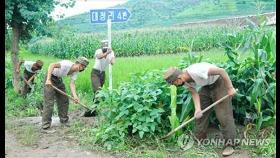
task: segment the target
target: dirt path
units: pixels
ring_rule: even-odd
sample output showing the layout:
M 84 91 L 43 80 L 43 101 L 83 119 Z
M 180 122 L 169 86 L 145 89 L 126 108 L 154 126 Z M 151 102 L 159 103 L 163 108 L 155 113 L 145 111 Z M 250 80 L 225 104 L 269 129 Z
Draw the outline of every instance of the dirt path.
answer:
M 27 146 L 20 143 L 15 134 L 15 131 L 11 130 L 5 130 L 5 157 L 8 158 L 101 158 L 114 157 L 107 154 L 98 153 L 82 150 L 72 136 L 68 133 L 69 127 L 64 127 L 60 125 L 58 118 L 53 118 L 52 128 L 47 133 L 40 131 L 41 117 L 31 117 L 23 119 L 16 121 L 18 126 L 25 125 L 34 125 L 35 132 L 39 133 L 37 143 Z M 89 119 L 94 120 L 93 117 Z
M 86 151 L 81 149 L 74 137 L 69 131 L 69 127 L 62 126 L 60 125 L 58 117 L 53 117 L 51 129 L 46 133 L 40 129 L 41 123 L 41 117 L 29 117 L 22 119 L 14 120 L 10 123 L 16 127 L 5 131 L 5 157 L 8 158 L 65 158 L 99 158 L 116 157 L 120 156 L 106 154 L 96 151 Z M 21 133 L 23 132 L 22 128 L 27 126 L 31 126 L 33 129 L 33 135 L 38 133 L 38 137 L 35 142 L 31 145 L 24 145 L 19 142 L 22 138 L 17 140 L 18 136 L 17 132 Z M 95 122 L 95 118 L 91 117 L 81 117 L 79 113 L 73 113 L 70 115 L 70 121 L 79 120 L 88 124 L 88 125 L 93 126 Z M 242 149 L 238 148 L 233 155 L 226 157 L 227 158 L 249 158 L 251 157 L 247 151 Z M 209 137 L 220 137 L 221 135 L 220 131 L 215 128 L 209 128 Z M 216 149 L 216 152 L 220 158 L 223 158 L 222 154 L 222 149 Z M 32 134 L 28 135 L 32 137 Z
M 37 144 L 31 147 L 25 146 L 19 143 L 14 136 L 7 131 L 5 131 L 5 157 L 8 158 L 23 158 L 21 157 L 28 158 L 53 158 L 53 157 L 57 158 L 62 157 L 69 158 L 76 157 L 90 158 L 109 157 L 107 156 L 101 155 L 94 153 L 80 150 L 79 148 L 72 146 L 70 147 L 69 143 L 67 140 L 53 141 L 54 140 L 54 136 L 48 135 L 49 137 L 46 136 L 41 139 L 44 140 L 48 140 L 46 143 L 41 141 Z

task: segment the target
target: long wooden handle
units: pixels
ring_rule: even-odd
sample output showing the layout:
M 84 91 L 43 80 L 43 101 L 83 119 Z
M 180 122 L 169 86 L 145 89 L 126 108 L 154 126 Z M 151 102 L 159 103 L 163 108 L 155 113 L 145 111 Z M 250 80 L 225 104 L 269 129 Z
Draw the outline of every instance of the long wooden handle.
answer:
M 30 83 L 23 77 L 21 77 L 28 86 L 31 87 Z
M 30 81 L 34 78 L 36 74 L 35 74 L 30 78 L 29 79 L 27 82 L 30 83 Z
M 35 75 L 31 76 L 31 78 L 29 78 L 28 82 L 23 76 L 22 78 L 26 84 L 30 87 L 31 87 L 30 82 L 35 76 L 37 74 L 33 74 Z
M 61 90 L 56 87 L 52 85 L 51 85 L 53 88 L 62 94 L 66 96 L 71 99 L 71 100 L 76 101 L 73 97 L 67 94 Z M 88 110 L 92 110 L 87 107 L 87 106 L 80 102 L 76 102 Z
M 177 131 L 182 128 L 195 119 L 195 116 L 192 117 L 192 118 L 187 121 L 183 123 L 179 126 L 173 130 L 163 137 L 159 139 L 164 139 L 175 133 Z M 201 111 L 202 113 L 202 114 L 209 110 L 210 109 L 224 100 L 230 96 L 228 95 L 225 96 L 212 104 L 206 108 Z M 239 89 L 236 89 L 236 93 L 238 90 Z

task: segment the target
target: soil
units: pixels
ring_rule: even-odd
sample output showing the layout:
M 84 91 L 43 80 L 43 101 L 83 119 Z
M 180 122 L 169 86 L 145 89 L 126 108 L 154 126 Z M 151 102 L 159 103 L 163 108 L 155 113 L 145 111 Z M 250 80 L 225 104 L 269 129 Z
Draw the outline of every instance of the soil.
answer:
M 28 158 L 79 158 L 77 157 L 86 158 L 103 158 L 114 157 L 114 156 L 96 151 L 97 152 L 82 150 L 72 136 L 68 133 L 69 127 L 63 126 L 60 125 L 58 117 L 52 117 L 52 127 L 46 132 L 40 129 L 41 125 L 41 117 L 28 117 L 26 118 L 12 121 L 18 126 L 29 125 L 34 125 L 34 127 L 39 134 L 39 138 L 37 142 L 31 146 L 27 146 L 20 143 L 16 138 L 15 133 L 11 130 L 5 130 L 5 157 L 8 158 L 23 158 L 21 157 Z M 92 117 L 80 117 L 81 112 L 75 112 L 70 114 L 69 113 L 70 120 L 77 119 L 78 116 L 81 121 L 88 123 L 89 125 L 93 125 L 96 119 Z
M 251 158 L 250 154 L 245 150 L 243 150 L 238 147 L 237 148 L 236 146 L 235 151 L 232 155 L 224 157 L 222 154 L 223 150 L 221 149 L 216 149 L 216 153 L 217 152 L 219 157 L 222 158 Z M 222 134 L 220 130 L 219 131 L 217 127 L 209 127 L 207 131 L 208 131 L 208 138 L 222 138 Z M 239 138 L 242 137 L 243 137 L 243 131 L 244 127 L 242 126 L 237 125 L 238 130 L 239 132 L 237 134 Z
M 23 119 L 14 120 L 13 122 L 18 127 L 25 125 L 34 125 L 34 127 L 39 134 L 39 140 L 35 144 L 31 146 L 27 146 L 22 144 L 16 139 L 16 135 L 10 130 L 5 130 L 5 158 L 19 158 L 23 157 L 28 158 L 63 158 L 75 158 L 73 157 L 93 158 L 118 157 L 112 155 L 106 154 L 96 151 L 88 151 L 81 149 L 74 138 L 75 137 L 68 132 L 69 127 L 61 126 L 58 117 L 53 117 L 52 121 L 52 125 L 51 129 L 44 132 L 40 129 L 41 125 L 41 117 L 27 117 Z M 69 114 L 70 120 L 79 120 L 84 123 L 90 126 L 94 126 L 96 118 L 94 117 L 82 117 L 83 112 L 79 111 L 76 111 Z M 248 152 L 244 150 L 237 148 L 234 154 L 226 158 L 249 158 L 250 156 Z M 214 127 L 210 127 L 208 131 L 208 137 L 220 137 L 221 133 L 218 129 Z M 223 149 L 217 149 L 216 151 L 219 155 L 219 157 L 223 157 L 221 154 Z M 239 127 L 241 129 L 243 128 Z

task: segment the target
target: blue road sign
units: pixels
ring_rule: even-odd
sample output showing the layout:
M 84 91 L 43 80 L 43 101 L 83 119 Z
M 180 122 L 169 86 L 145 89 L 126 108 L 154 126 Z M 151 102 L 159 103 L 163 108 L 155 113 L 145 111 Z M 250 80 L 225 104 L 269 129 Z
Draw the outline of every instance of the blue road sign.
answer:
M 122 8 L 124 9 L 98 9 L 90 10 L 90 13 L 91 23 L 106 23 L 108 19 L 109 18 L 110 18 L 112 22 L 123 22 L 127 21 L 130 15 L 130 12 L 126 9 Z

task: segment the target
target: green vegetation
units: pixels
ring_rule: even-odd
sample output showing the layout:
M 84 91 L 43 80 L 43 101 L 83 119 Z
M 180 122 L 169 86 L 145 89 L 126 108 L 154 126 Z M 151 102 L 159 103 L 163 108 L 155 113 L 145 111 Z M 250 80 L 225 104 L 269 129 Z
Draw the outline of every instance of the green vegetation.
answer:
M 49 64 L 60 61 L 60 59 L 50 56 L 41 55 L 37 54 L 35 55 L 22 48 L 20 51 L 20 59 L 26 60 L 30 60 L 34 61 L 40 59 L 44 61 L 44 65 L 42 70 L 35 78 L 35 84 L 32 91 L 26 98 L 22 98 L 19 94 L 16 94 L 12 88 L 12 74 L 10 53 L 8 52 L 5 53 L 5 92 L 6 96 L 10 96 L 5 98 L 5 107 L 6 115 L 10 117 L 24 117 L 37 116 L 41 114 L 38 109 L 42 107 L 43 103 L 43 84 L 44 78 L 48 68 Z M 124 57 L 116 58 L 116 62 L 113 68 L 113 88 L 117 88 L 121 82 L 128 81 L 130 80 L 130 76 L 135 73 L 139 73 L 147 71 L 154 69 L 165 69 L 169 67 L 177 64 L 185 54 L 180 54 L 170 55 L 156 56 L 130 57 Z M 92 91 L 90 78 L 90 74 L 94 63 L 94 59 L 90 59 L 90 63 L 86 70 L 79 75 L 76 82 L 78 95 L 81 97 L 81 102 L 89 106 L 92 102 Z M 209 54 L 206 52 L 198 52 L 206 56 L 211 57 L 210 53 L 214 53 L 220 58 L 216 58 L 222 60 L 226 57 L 221 50 L 217 49 L 212 49 Z M 65 77 L 65 83 L 68 94 L 70 93 L 69 84 L 69 79 Z M 74 110 L 80 107 L 72 103 L 70 106 L 70 111 Z M 106 77 L 105 87 L 108 87 L 108 74 Z M 57 114 L 56 107 L 55 109 L 55 115 Z M 22 75 L 23 70 L 22 68 L 21 75 Z
M 68 3 L 58 1 L 50 0 L 29 0 L 28 3 L 26 1 L 10 0 L 6 0 L 5 3 L 5 45 L 6 51 L 10 46 L 11 52 L 11 56 L 12 60 L 11 60 L 13 67 L 10 67 L 14 70 L 12 72 L 13 87 L 16 92 L 20 94 L 20 77 L 18 73 L 16 73 L 16 66 L 19 62 L 18 56 L 19 52 L 20 43 L 23 43 L 31 39 L 34 34 L 40 35 L 45 34 L 45 30 L 50 19 L 51 21 L 50 12 L 54 9 L 55 5 L 61 5 L 66 7 L 70 7 L 74 5 L 74 0 L 68 0 Z
M 170 94 L 167 86 L 161 75 L 164 72 L 160 70 L 141 73 L 132 76 L 130 82 L 123 82 L 118 88 L 111 92 L 103 88 L 97 96 L 100 102 L 98 109 L 101 116 L 97 127 L 92 129 L 93 142 L 99 144 L 110 150 L 118 150 L 126 144 L 125 140 L 131 137 L 140 139 L 157 139 L 172 128 L 168 118 L 171 112 L 170 101 Z M 249 122 L 255 124 L 254 130 L 258 131 L 268 126 L 273 126 L 276 120 L 275 101 L 275 79 L 270 75 L 275 71 L 276 55 L 275 46 L 275 30 L 264 30 L 263 26 L 256 27 L 244 29 L 250 35 L 240 39 L 238 36 L 230 35 L 227 41 L 222 42 L 229 61 L 218 64 L 228 72 L 235 88 L 239 89 L 238 94 L 233 99 L 234 116 L 238 124 L 245 125 Z M 179 87 L 177 98 L 177 115 L 181 122 L 193 115 L 193 106 L 189 99 L 191 94 L 183 87 Z M 202 57 L 197 56 L 189 52 L 182 62 L 178 63 L 179 67 L 186 67 L 193 62 L 204 61 Z M 251 49 L 253 56 L 243 57 L 240 50 L 240 45 L 245 46 L 242 50 Z M 191 124 L 184 129 L 187 131 L 193 130 L 193 124 Z M 217 123 L 212 116 L 211 123 Z M 151 119 L 155 121 L 150 122 Z
M 117 97 L 113 98 L 108 97 L 103 101 L 118 102 L 118 104 L 111 104 L 117 107 L 112 106 L 110 113 L 105 113 L 103 110 L 110 108 L 109 104 L 101 103 L 105 106 L 98 107 L 101 114 L 98 118 L 97 126 L 89 127 L 77 122 L 73 122 L 72 130 L 79 140 L 80 144 L 88 149 L 106 150 L 115 153 L 122 153 L 129 156 L 150 157 L 166 157 L 170 156 L 183 157 L 195 156 L 200 157 L 205 157 L 205 155 L 212 157 L 217 157 L 218 155 L 213 148 L 196 146 L 186 151 L 182 151 L 173 141 L 162 142 L 158 140 L 159 136 L 171 130 L 170 127 L 157 129 L 158 133 L 154 135 L 151 127 L 147 127 L 149 131 L 147 133 L 145 126 L 140 125 L 142 128 L 135 130 L 139 132 L 131 136 L 127 136 L 128 132 L 121 122 L 128 122 L 129 118 L 132 117 L 134 108 L 128 111 L 131 115 L 123 114 L 128 117 L 121 116 L 118 121 L 113 120 L 114 116 L 110 118 L 103 116 L 112 113 L 116 117 L 129 106 L 130 102 L 126 102 L 126 106 L 119 102 Z M 152 97 L 154 88 L 159 89 L 153 84 L 160 84 L 165 87 L 159 98 L 165 99 L 164 104 L 160 105 L 164 109 L 164 113 L 159 113 L 162 125 L 169 126 L 169 121 L 167 116 L 170 115 L 170 97 L 169 90 L 162 78 L 162 72 L 158 71 L 149 73 L 142 72 L 146 70 L 160 69 L 164 70 L 168 67 L 177 65 L 181 67 L 185 66 L 189 63 L 201 60 L 210 62 L 213 61 L 220 63 L 228 59 L 227 55 L 223 53 L 220 49 L 213 49 L 208 52 L 188 53 L 184 54 L 168 55 L 159 57 L 157 56 L 131 57 L 125 57 L 119 58 L 113 70 L 117 74 L 121 74 L 128 79 L 132 79 L 130 82 L 124 82 L 121 84 L 122 80 L 116 80 L 112 83 L 119 86 L 115 86 L 114 96 L 121 95 L 117 91 L 122 92 L 126 90 L 132 90 L 133 94 L 137 89 L 136 85 L 143 82 L 148 84 L 141 84 L 139 88 L 141 92 L 147 91 L 146 97 Z M 190 99 L 189 93 L 183 88 L 178 88 L 177 93 L 177 105 L 178 111 L 177 115 L 181 122 L 186 118 L 193 113 L 192 101 Z M 89 78 L 90 68 L 78 76 L 77 84 L 78 94 L 83 94 L 82 101 L 90 103 L 91 94 L 85 92 L 81 93 L 83 89 L 90 90 L 90 83 L 82 84 Z M 248 148 L 253 155 L 263 151 L 266 153 L 262 155 L 275 155 L 274 146 L 275 142 L 272 138 L 276 136 L 272 134 L 267 138 L 271 138 L 269 146 L 261 147 L 257 149 Z M 21 58 L 33 60 L 40 58 L 44 60 L 47 65 L 51 62 L 60 60 L 56 58 L 42 55 L 35 55 L 22 49 Z M 20 100 L 21 97 L 15 95 L 12 89 L 8 86 L 6 92 L 10 99 L 7 102 L 6 107 L 11 108 L 20 109 L 13 106 L 12 102 L 22 102 L 21 105 L 23 105 L 24 99 Z M 241 62 L 252 56 L 252 54 L 238 52 L 240 56 L 237 60 Z M 100 95 L 109 95 L 108 91 L 105 87 Z M 141 117 L 136 117 L 135 124 L 141 124 Z M 131 73 L 135 73 L 134 69 L 140 72 L 135 74 L 133 79 L 130 77 Z M 193 129 L 193 123 L 184 129 L 187 130 Z M 72 104 L 70 104 L 70 111 L 78 107 Z M 145 131 L 141 140 L 140 138 L 140 131 Z M 127 63 L 135 63 L 127 69 Z M 134 99 L 131 95 L 124 100 Z M 118 135 L 122 133 L 126 134 L 123 138 Z M 43 71 L 46 72 L 47 66 L 44 65 Z M 241 108 L 245 106 L 240 106 L 234 103 L 235 106 Z M 11 58 L 6 58 L 6 65 L 9 60 Z M 116 126 L 110 124 L 112 120 Z M 133 107 L 139 102 L 134 102 Z M 10 113 L 9 108 L 5 113 Z M 153 103 L 150 107 L 156 107 Z M 180 109 L 186 107 L 185 111 Z M 182 57 L 186 58 L 181 62 Z M 122 85 L 129 85 L 122 88 Z M 143 78 L 145 73 L 147 78 Z M 125 109 L 117 108 L 121 106 Z M 106 128 L 109 124 L 111 128 Z M 104 145 L 101 149 L 99 145 Z M 43 83 L 38 82 L 39 86 Z M 150 155 L 151 151 L 155 154 Z M 149 108 L 153 110 L 158 108 Z M 150 84 L 146 83 L 151 80 Z M 145 95 L 140 93 L 142 97 Z M 203 58 L 198 56 L 203 55 Z M 143 69 L 138 68 L 143 66 Z M 118 130 L 122 131 L 119 134 Z M 91 59 L 91 66 L 93 64 Z M 120 64 L 118 68 L 117 63 Z M 8 75 L 6 79 L 10 77 Z M 158 126 L 162 126 L 160 123 Z
M 222 18 L 226 18 L 232 16 L 252 15 L 252 14 L 256 15 L 257 13 L 274 12 L 276 11 L 276 0 L 155 0 L 151 1 L 147 0 L 131 0 L 126 3 L 122 5 L 115 6 L 114 8 L 127 8 L 131 12 L 131 16 L 127 23 L 115 23 L 111 26 L 113 30 L 148 28 L 151 28 L 167 26 L 171 26 L 175 24 L 182 23 L 206 20 Z M 77 32 L 97 32 L 106 31 L 105 24 L 91 24 L 89 12 L 64 19 L 57 22 L 59 26 L 69 26 Z
M 251 148 L 247 146 L 244 145 L 241 147 L 251 152 L 253 157 L 261 156 L 264 157 L 274 157 L 276 152 L 276 129 L 275 131 L 274 127 L 269 127 L 263 130 L 258 132 L 254 132 L 255 128 L 250 128 L 247 133 L 248 133 L 248 137 L 253 138 L 259 138 L 269 141 L 266 143 L 268 143 L 267 145 L 263 145 L 257 146 L 253 148 Z
M 171 66 L 176 66 L 182 69 L 196 62 L 205 61 L 217 64 L 228 72 L 235 88 L 239 89 L 238 93 L 233 99 L 233 110 L 236 123 L 247 126 L 244 136 L 255 138 L 270 138 L 268 145 L 254 148 L 247 148 L 252 155 L 275 156 L 275 133 L 273 129 L 276 119 L 276 82 L 272 74 L 276 69 L 276 42 L 275 38 L 276 32 L 274 27 L 265 28 L 262 22 L 260 27 L 253 24 L 246 28 L 202 27 L 193 29 L 175 28 L 148 29 L 118 32 L 113 35 L 112 45 L 117 55 L 116 63 L 113 67 L 113 92 L 108 91 L 108 78 L 103 89 L 96 95 L 100 102 L 97 108 L 98 114 L 96 123 L 93 128 L 78 122 L 73 122 L 71 130 L 77 137 L 80 144 L 88 148 L 104 150 L 114 153 L 122 153 L 128 156 L 151 157 L 167 157 L 171 156 L 178 157 L 219 157 L 214 147 L 204 146 L 195 146 L 186 151 L 181 150 L 175 139 L 184 134 L 190 134 L 194 126 L 194 121 L 185 127 L 171 139 L 163 141 L 158 139 L 193 115 L 194 108 L 190 92 L 182 87 L 173 88 L 168 86 L 162 76 L 164 71 Z M 80 73 L 76 82 L 78 94 L 81 98 L 81 102 L 87 105 L 92 104 L 92 93 L 90 75 L 94 62 L 93 53 L 100 45 L 100 40 L 105 37 L 106 33 L 84 34 L 78 34 L 61 31 L 51 38 L 33 39 L 29 44 L 29 51 L 25 48 L 21 48 L 19 55 L 21 59 L 33 60 L 42 59 L 45 64 L 41 73 L 36 77 L 32 92 L 24 99 L 12 90 L 12 73 L 11 58 L 9 54 L 5 52 L 5 89 L 6 97 L 5 110 L 7 118 L 17 118 L 40 115 L 39 109 L 43 106 L 43 82 L 49 64 L 64 59 L 74 60 L 77 56 L 86 56 L 90 58 L 90 64 L 86 70 Z M 38 138 L 33 127 L 25 126 L 20 129 L 23 143 L 29 145 L 34 144 Z M 189 8 L 177 14 L 177 18 L 191 16 L 195 11 Z M 206 1 L 202 1 L 198 7 L 209 6 L 201 13 L 206 14 L 208 10 L 214 10 L 214 5 L 206 5 Z M 239 7 L 234 6 L 232 1 L 227 1 L 230 5 L 225 9 L 238 12 Z M 82 108 L 71 103 L 70 112 Z M 218 124 L 213 114 L 210 118 L 211 124 Z M 69 77 L 64 80 L 69 94 Z M 159 5 L 170 3 L 163 0 Z M 137 5 L 137 1 L 128 1 Z M 148 1 L 143 1 L 143 5 L 147 5 Z M 237 1 L 245 4 L 246 2 Z M 220 14 L 217 10 L 216 15 Z
M 170 87 L 171 102 L 170 104 L 171 114 L 172 115 L 168 116 L 170 123 L 172 131 L 173 130 L 180 125 L 179 118 L 178 118 L 176 113 L 177 107 L 177 100 L 176 102 L 177 94 L 177 90 L 176 86 L 172 85 Z M 178 136 L 182 134 L 182 130 L 180 130 L 175 133 L 175 136 Z
M 256 124 L 256 128 L 258 131 L 261 127 L 274 125 L 276 120 L 276 97 L 275 93 L 276 87 L 276 78 L 272 75 L 276 70 L 276 31 L 271 31 L 265 30 L 263 26 L 245 30 L 250 34 L 245 38 L 246 39 L 238 42 L 244 42 L 247 47 L 253 51 L 253 56 L 246 58 L 243 62 L 238 61 L 239 55 L 237 52 L 236 45 L 237 38 L 233 36 L 230 39 L 230 40 L 224 43 L 226 52 L 230 60 L 222 65 L 228 72 L 233 83 L 233 85 L 239 89 L 239 95 L 233 99 L 233 103 L 238 103 L 240 108 L 235 108 L 234 110 L 236 115 L 235 119 L 239 120 L 243 120 L 245 118 L 253 120 Z
M 23 145 L 26 145 L 31 146 L 36 144 L 39 139 L 39 132 L 34 126 L 30 125 L 26 125 L 26 126 L 19 127 L 22 129 L 18 129 L 17 132 L 17 136 L 20 141 Z
M 198 28 L 180 28 L 158 29 L 149 29 L 117 32 L 112 34 L 112 47 L 118 57 L 125 56 L 137 56 L 146 55 L 167 54 L 171 54 L 185 52 L 191 51 L 200 51 L 220 47 L 221 42 L 225 41 L 228 33 L 235 34 L 240 38 L 248 34 L 243 33 L 241 29 L 226 27 L 216 27 L 212 26 L 204 27 L 203 26 Z M 107 35 L 103 33 L 93 34 L 79 34 L 69 33 L 67 34 L 59 34 L 52 39 L 48 38 L 30 42 L 29 49 L 32 53 L 49 55 L 61 58 L 73 58 L 81 55 L 92 58 L 96 49 L 100 48 L 100 41 Z

